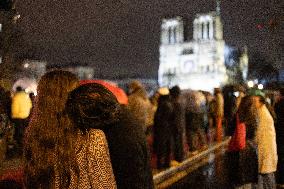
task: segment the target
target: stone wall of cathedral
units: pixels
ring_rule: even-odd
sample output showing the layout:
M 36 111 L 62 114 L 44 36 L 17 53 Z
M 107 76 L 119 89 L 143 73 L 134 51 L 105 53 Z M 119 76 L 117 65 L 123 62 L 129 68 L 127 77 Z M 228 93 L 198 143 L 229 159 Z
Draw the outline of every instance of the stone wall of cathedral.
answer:
M 184 41 L 184 25 L 182 18 L 178 17 L 169 19 L 164 19 L 162 23 L 161 30 L 160 61 L 158 77 L 160 86 L 170 86 L 178 85 L 183 89 L 188 89 L 212 91 L 214 87 L 219 87 L 226 83 L 227 78 L 225 65 L 224 62 L 224 51 L 225 43 L 223 39 L 223 28 L 220 17 L 215 11 L 207 14 L 197 14 L 193 23 L 193 40 L 189 41 Z

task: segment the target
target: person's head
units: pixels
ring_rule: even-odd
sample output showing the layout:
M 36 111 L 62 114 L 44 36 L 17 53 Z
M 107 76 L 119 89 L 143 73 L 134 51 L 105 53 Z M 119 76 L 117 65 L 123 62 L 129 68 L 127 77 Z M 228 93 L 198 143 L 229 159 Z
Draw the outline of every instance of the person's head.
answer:
M 253 105 L 257 108 L 261 107 L 262 105 L 266 104 L 265 95 L 265 93 L 260 90 L 256 89 L 251 89 L 248 93 L 248 94 L 252 100 L 253 101 Z
M 220 88 L 214 88 L 214 95 L 218 94 L 222 92 Z
M 68 95 L 68 93 L 74 89 L 78 86 L 79 86 L 79 81 L 77 77 L 77 76 L 70 72 L 66 71 L 59 70 L 55 70 L 47 73 L 41 77 L 37 88 L 38 92 L 37 96 L 38 100 L 38 109 L 39 109 L 44 112 L 55 113 L 63 111 Z
M 168 87 L 162 87 L 157 90 L 157 91 L 159 95 L 159 96 L 163 96 L 171 94 L 170 93 L 170 91 Z
M 170 95 L 174 98 L 178 98 L 176 97 L 180 96 L 181 92 L 181 90 L 179 86 L 175 86 L 170 89 Z
M 16 88 L 16 92 L 24 91 L 23 90 L 23 88 L 21 86 L 17 86 Z
M 128 93 L 131 94 L 138 90 L 142 90 L 140 89 L 144 88 L 141 82 L 137 80 L 134 80 L 130 82 L 128 86 Z
M 135 81 L 131 81 L 128 86 L 128 95 L 130 95 L 134 94 L 139 96 L 144 99 L 147 99 L 148 98 L 147 93 L 147 92 L 144 86 L 140 81 L 134 80 Z
M 91 83 L 90 84 L 86 84 L 79 87 L 72 91 L 69 95 L 66 105 L 66 111 L 68 115 L 71 119 L 75 125 L 75 127 L 79 128 L 81 131 L 85 132 L 92 128 L 102 129 L 118 121 L 118 116 L 120 111 L 120 107 L 119 103 L 114 95 L 106 88 L 102 84 Z

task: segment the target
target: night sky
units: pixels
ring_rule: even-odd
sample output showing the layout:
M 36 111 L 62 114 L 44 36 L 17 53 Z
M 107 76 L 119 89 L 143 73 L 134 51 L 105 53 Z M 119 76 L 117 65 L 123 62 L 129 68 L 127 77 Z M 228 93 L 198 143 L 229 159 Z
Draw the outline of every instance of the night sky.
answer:
M 150 0 L 146 1 L 142 0 L 117 0 L 113 1 L 107 0 L 18 0 L 16 5 L 17 11 L 21 14 L 21 19 L 19 24 L 26 42 L 35 58 L 47 60 L 51 64 L 88 64 L 94 66 L 97 77 L 136 76 L 152 78 L 157 78 L 159 58 L 160 27 L 161 19 L 167 16 L 181 16 L 186 18 L 188 27 L 190 32 L 188 38 L 192 40 L 192 22 L 195 14 L 202 13 L 215 10 L 216 2 L 212 0 Z M 283 42 L 283 24 L 284 4 L 284 0 L 227 0 L 221 2 L 221 12 L 224 28 L 224 38 L 227 44 L 241 47 L 247 45 L 250 53 L 259 52 L 273 61 L 275 57 L 283 48 L 280 47 Z M 266 24 L 274 17 L 281 20 L 276 29 L 272 31 L 266 28 Z M 258 24 L 264 24 L 264 28 Z

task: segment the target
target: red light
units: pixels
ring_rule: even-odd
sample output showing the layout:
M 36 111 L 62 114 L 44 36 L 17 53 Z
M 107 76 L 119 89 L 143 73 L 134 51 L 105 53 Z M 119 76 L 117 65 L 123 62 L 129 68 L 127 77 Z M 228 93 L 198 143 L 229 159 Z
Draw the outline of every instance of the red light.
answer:
M 263 25 L 262 24 L 258 24 L 257 27 L 259 29 L 263 29 Z

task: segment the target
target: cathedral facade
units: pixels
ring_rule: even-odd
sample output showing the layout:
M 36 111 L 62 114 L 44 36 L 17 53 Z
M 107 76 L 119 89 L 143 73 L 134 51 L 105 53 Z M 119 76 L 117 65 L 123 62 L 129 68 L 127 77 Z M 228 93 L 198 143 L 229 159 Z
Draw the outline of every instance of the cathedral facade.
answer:
M 184 32 L 185 28 L 183 19 L 181 17 L 177 17 L 168 19 L 163 19 L 161 27 L 160 63 L 159 65 L 158 78 L 159 86 L 170 86 L 178 85 L 182 89 L 187 89 L 211 91 L 216 87 L 220 87 L 228 82 L 228 77 L 225 64 L 225 42 L 223 38 L 223 27 L 220 14 L 218 10 L 205 14 L 197 14 L 193 22 L 193 38 L 190 42 L 185 40 Z

